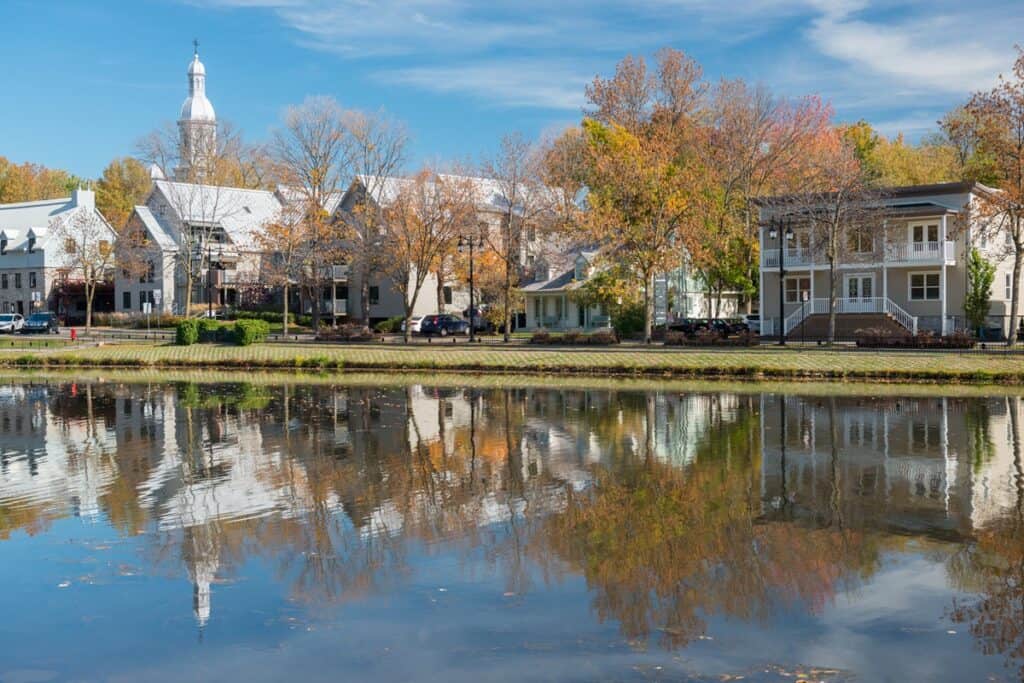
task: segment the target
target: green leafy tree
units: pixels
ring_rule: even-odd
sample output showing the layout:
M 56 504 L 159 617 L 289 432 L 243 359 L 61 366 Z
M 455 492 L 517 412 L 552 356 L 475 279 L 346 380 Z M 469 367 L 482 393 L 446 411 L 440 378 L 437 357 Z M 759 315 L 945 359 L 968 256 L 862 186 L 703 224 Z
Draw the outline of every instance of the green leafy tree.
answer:
M 966 294 L 964 305 L 965 316 L 973 329 L 978 330 L 984 326 L 989 312 L 991 291 L 995 276 L 995 268 L 976 248 L 972 248 L 969 255 L 967 267 L 968 277 L 968 290 Z

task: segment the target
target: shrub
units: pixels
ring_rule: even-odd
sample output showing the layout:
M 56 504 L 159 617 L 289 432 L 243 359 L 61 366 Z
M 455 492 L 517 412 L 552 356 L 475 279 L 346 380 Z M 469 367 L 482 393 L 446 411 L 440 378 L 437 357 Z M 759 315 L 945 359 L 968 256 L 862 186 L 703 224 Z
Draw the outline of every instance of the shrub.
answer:
M 237 345 L 246 346 L 259 342 L 265 341 L 269 333 L 269 324 L 264 320 L 242 319 L 235 322 L 234 327 L 234 340 Z
M 528 342 L 531 344 L 548 344 L 552 343 L 552 336 L 548 331 L 540 330 L 532 334 Z
M 283 324 L 284 316 L 282 312 L 278 311 L 263 311 L 239 310 L 234 312 L 234 317 L 236 320 L 249 319 L 261 320 L 271 324 Z M 296 320 L 295 314 L 290 312 L 288 315 L 289 324 L 295 324 Z
M 673 331 L 667 331 L 665 335 L 664 346 L 755 346 L 760 342 L 757 335 L 748 331 L 743 332 L 731 337 L 724 337 L 715 331 L 706 329 L 698 331 L 694 336 L 688 336 L 685 332 Z
M 615 333 L 615 331 L 611 329 L 597 331 L 591 334 L 588 339 L 588 342 L 593 345 L 610 345 L 617 344 L 619 340 Z
M 224 328 L 223 324 L 216 320 L 207 318 L 197 320 L 198 336 L 199 343 L 209 343 L 223 341 L 224 333 Z
M 380 333 L 396 333 L 401 331 L 401 326 L 405 319 L 404 316 L 396 316 L 377 323 L 374 327 L 375 330 Z
M 624 305 L 613 318 L 613 326 L 615 331 L 619 338 L 630 338 L 638 336 L 642 334 L 644 327 L 644 310 L 642 302 L 631 305 Z
M 199 330 L 197 321 L 193 319 L 186 319 L 179 322 L 176 327 L 176 344 L 186 346 L 196 344 L 199 340 Z
M 344 324 L 335 329 L 331 328 L 323 329 L 318 332 L 316 337 L 317 341 L 343 341 L 347 342 L 372 340 L 374 336 L 367 327 L 356 323 Z

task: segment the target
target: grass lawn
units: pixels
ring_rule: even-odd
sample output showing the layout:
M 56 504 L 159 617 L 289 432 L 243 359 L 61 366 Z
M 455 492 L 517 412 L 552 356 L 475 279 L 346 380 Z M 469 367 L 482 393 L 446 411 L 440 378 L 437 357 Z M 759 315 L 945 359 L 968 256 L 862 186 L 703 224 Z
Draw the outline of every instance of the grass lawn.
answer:
M 914 381 L 952 381 L 1024 383 L 1024 356 L 999 352 L 867 351 L 764 347 L 736 349 L 666 349 L 662 347 L 551 348 L 487 345 L 472 347 L 468 345 L 337 345 L 306 343 L 274 343 L 246 347 L 207 345 L 181 347 L 165 344 L 128 342 L 98 346 L 83 345 L 37 348 L 0 347 L 0 365 L 29 367 L 86 366 L 162 367 L 359 369 L 364 370 L 446 370 L 450 371 L 665 377 L 730 377 L 750 379 L 860 379 Z

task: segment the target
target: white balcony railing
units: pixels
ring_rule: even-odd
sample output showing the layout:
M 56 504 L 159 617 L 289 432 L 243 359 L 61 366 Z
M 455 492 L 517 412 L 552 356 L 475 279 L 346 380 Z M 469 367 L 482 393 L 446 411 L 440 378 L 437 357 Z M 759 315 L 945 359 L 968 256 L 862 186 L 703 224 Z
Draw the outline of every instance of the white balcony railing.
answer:
M 949 240 L 937 242 L 900 242 L 888 244 L 884 250 L 884 262 L 891 264 L 910 264 L 926 262 L 943 263 L 950 265 L 955 264 L 955 242 Z M 814 253 L 811 249 L 797 248 L 787 248 L 783 266 L 788 269 L 813 265 L 826 265 L 827 261 L 823 253 Z M 882 262 L 881 253 L 877 250 L 865 252 L 846 254 L 841 261 L 850 264 L 861 264 Z M 769 270 L 779 268 L 779 248 L 763 250 L 761 260 L 762 268 Z
M 883 297 L 846 297 L 836 299 L 836 314 L 853 313 L 876 313 L 888 315 L 913 334 L 917 333 L 918 323 L 917 318 L 908 313 L 889 298 Z M 809 315 L 829 314 L 829 298 L 815 298 L 808 304 L 801 307 L 786 317 L 783 325 L 786 335 L 794 329 Z

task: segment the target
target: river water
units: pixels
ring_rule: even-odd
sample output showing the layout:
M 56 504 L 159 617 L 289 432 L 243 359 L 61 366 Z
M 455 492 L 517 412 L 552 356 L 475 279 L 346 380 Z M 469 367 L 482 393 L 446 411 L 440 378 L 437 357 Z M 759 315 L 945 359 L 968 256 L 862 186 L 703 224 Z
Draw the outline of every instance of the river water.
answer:
M 602 384 L 592 389 L 534 380 L 453 384 L 451 380 L 336 380 L 162 381 L 117 377 L 25 376 L 0 380 L 0 681 L 545 681 L 644 680 L 931 681 L 1018 680 L 1024 672 L 1024 474 L 1020 441 L 1024 402 L 1014 393 L 810 385 L 787 394 L 742 387 Z

